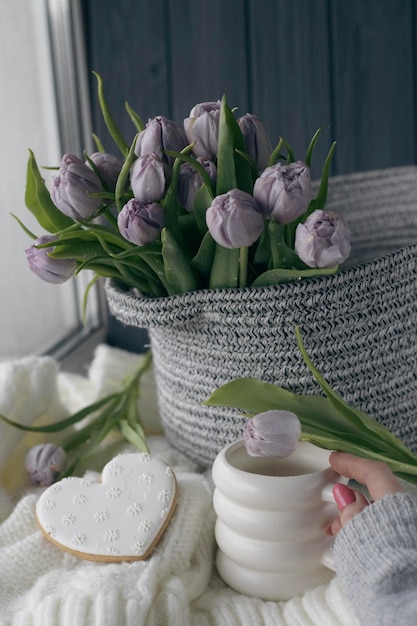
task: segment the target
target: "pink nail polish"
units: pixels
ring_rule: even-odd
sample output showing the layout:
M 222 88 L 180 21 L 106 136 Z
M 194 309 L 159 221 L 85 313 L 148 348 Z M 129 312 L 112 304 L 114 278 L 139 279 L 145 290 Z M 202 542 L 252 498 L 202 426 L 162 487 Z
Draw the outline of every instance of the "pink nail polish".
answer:
M 346 506 L 355 502 L 356 500 L 354 492 L 350 488 L 343 484 L 336 484 L 333 488 L 333 493 L 335 500 L 340 512 L 342 512 Z

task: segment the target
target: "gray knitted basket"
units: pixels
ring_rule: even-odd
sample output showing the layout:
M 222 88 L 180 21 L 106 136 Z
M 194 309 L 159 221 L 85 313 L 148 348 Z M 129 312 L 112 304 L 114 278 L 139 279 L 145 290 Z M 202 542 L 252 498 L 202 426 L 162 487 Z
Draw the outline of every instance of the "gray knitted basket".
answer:
M 245 426 L 245 420 L 236 410 L 220 407 L 208 407 L 200 405 L 217 387 L 235 378 L 254 377 L 281 385 L 296 392 L 319 394 L 319 389 L 303 363 L 296 344 L 294 326 L 299 324 L 306 347 L 314 362 L 330 384 L 350 403 L 373 415 L 417 452 L 417 167 L 413 166 L 331 178 L 327 208 L 344 214 L 352 231 L 352 254 L 348 265 L 336 275 L 315 278 L 266 288 L 206 290 L 158 299 L 140 298 L 109 280 L 105 286 L 111 313 L 128 325 L 148 328 L 153 352 L 160 413 L 167 437 L 173 445 L 202 467 L 210 465 L 221 448 L 241 436 Z

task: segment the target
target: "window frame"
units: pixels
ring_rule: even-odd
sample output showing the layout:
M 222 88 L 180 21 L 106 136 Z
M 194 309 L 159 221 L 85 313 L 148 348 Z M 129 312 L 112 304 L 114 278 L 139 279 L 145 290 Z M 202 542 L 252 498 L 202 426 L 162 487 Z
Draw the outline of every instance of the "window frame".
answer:
M 87 57 L 82 6 L 82 0 L 43 0 L 45 4 L 53 76 L 55 88 L 55 102 L 59 131 L 59 140 L 62 154 L 71 153 L 81 156 L 85 150 L 94 152 L 92 126 L 91 105 L 87 67 Z M 56 344 L 46 349 L 44 353 L 58 360 L 65 370 L 81 373 L 85 363 L 90 361 L 95 348 L 106 339 L 108 314 L 102 281 L 98 281 L 90 291 L 88 297 L 88 315 L 85 321 L 80 317 L 85 290 L 92 277 L 92 272 L 83 272 L 73 281 L 74 295 L 79 316 L 77 328 Z

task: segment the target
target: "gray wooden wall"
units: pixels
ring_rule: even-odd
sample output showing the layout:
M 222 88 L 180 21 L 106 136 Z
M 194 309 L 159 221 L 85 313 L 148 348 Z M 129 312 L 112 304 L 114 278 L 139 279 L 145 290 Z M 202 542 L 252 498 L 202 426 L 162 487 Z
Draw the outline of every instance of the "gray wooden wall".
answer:
M 128 141 L 133 137 L 134 129 L 124 111 L 125 99 L 146 121 L 149 116 L 162 114 L 180 123 L 195 103 L 219 98 L 225 93 L 231 106 L 238 106 L 241 113 L 250 112 L 257 114 L 267 125 L 274 143 L 281 133 L 294 146 L 297 158 L 303 158 L 306 145 L 316 128 L 324 127 L 313 174 L 317 174 L 331 141 L 338 141 L 333 174 L 415 163 L 417 156 L 417 84 L 416 61 L 417 39 L 416 0 L 85 0 L 85 10 L 90 69 L 99 72 L 104 80 L 109 104 Z M 91 83 L 94 108 L 94 126 L 97 133 L 106 139 L 95 96 L 96 87 L 93 77 Z

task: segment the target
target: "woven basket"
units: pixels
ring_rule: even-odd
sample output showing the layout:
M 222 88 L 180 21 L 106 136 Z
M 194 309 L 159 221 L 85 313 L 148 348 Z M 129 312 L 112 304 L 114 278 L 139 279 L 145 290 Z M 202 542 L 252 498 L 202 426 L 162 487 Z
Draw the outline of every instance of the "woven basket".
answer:
M 348 265 L 337 274 L 264 288 L 206 290 L 157 299 L 139 297 L 110 281 L 105 286 L 111 313 L 125 324 L 148 328 L 153 352 L 160 413 L 167 437 L 174 446 L 203 468 L 210 465 L 221 448 L 242 435 L 246 420 L 234 409 L 201 406 L 215 388 L 235 378 L 253 377 L 281 385 L 296 392 L 318 394 L 319 389 L 303 362 L 297 347 L 294 326 L 299 324 L 305 345 L 314 362 L 330 384 L 350 403 L 373 415 L 417 452 L 417 167 L 413 166 L 331 178 L 327 208 L 345 215 L 352 231 L 352 253 Z

